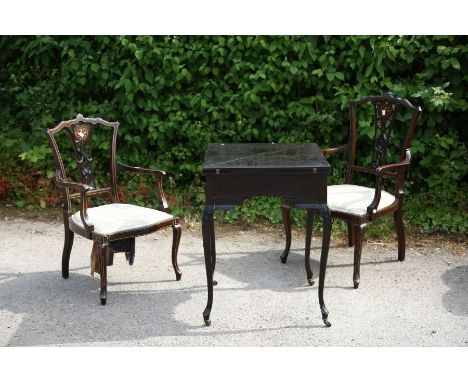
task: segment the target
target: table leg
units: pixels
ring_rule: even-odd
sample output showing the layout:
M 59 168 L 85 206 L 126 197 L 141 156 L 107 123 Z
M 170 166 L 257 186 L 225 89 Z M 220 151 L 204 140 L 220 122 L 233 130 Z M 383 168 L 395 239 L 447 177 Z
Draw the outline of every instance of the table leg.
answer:
M 322 313 L 322 318 L 326 326 L 330 328 L 331 324 L 328 320 L 328 315 L 329 313 L 325 305 L 323 297 L 325 277 L 328 255 L 331 233 L 331 216 L 330 211 L 327 205 L 324 204 L 319 207 L 320 211 L 323 221 L 323 237 L 320 264 L 319 287 L 318 291 L 320 308 Z
M 291 242 L 291 224 L 290 207 L 286 205 L 285 204 L 282 208 L 283 223 L 284 225 L 286 239 L 286 243 L 285 248 L 283 253 L 280 257 L 280 259 L 282 263 L 286 263 L 288 255 L 290 250 Z
M 204 253 L 206 272 L 207 277 L 208 297 L 207 305 L 203 313 L 204 322 L 207 327 L 212 323 L 209 319 L 212 307 L 213 299 L 213 274 L 214 270 L 213 265 L 216 261 L 214 228 L 213 220 L 214 210 L 214 206 L 208 205 L 204 207 L 202 222 L 202 229 Z
M 314 285 L 313 278 L 312 280 L 313 275 L 310 264 L 310 260 L 311 242 L 313 227 L 313 209 L 307 209 L 306 235 L 305 240 L 305 266 L 307 278 L 309 285 Z
M 210 225 L 211 234 L 211 238 L 210 242 L 211 246 L 210 252 L 211 250 L 212 273 L 214 278 L 214 274 L 216 263 L 216 252 L 215 239 L 214 220 L 214 216 L 212 216 Z M 212 285 L 217 285 L 217 281 L 213 279 Z

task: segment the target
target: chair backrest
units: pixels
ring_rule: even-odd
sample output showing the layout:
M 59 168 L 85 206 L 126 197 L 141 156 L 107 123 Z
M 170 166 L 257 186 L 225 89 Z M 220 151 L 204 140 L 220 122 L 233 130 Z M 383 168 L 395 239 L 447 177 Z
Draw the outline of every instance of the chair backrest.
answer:
M 66 136 L 70 139 L 60 137 L 70 142 L 78 175 L 76 180 L 90 187 L 92 190 L 87 193 L 91 196 L 96 196 L 104 194 L 110 194 L 114 202 L 118 202 L 116 171 L 116 141 L 119 122 L 108 122 L 100 118 L 85 118 L 82 114 L 78 114 L 75 119 L 60 122 L 55 128 L 45 130 L 53 150 L 56 166 L 55 174 L 56 178 L 68 180 L 67 173 L 62 151 L 66 151 L 65 142 L 61 140 L 64 150 L 60 150 L 57 140 L 59 133 Z M 95 167 L 93 155 L 93 135 L 98 132 L 108 135 L 109 139 L 109 170 L 110 184 L 106 187 L 98 187 L 96 183 L 95 174 Z M 63 189 L 63 206 L 69 211 L 71 211 L 71 200 L 79 197 L 79 193 L 70 193 L 68 189 Z
M 350 127 L 350 135 L 348 145 L 349 154 L 348 161 L 347 183 L 352 183 L 353 175 L 354 171 L 368 172 L 372 172 L 380 166 L 387 164 L 387 151 L 392 141 L 392 134 L 396 126 L 398 116 L 404 117 L 398 122 L 398 128 L 406 130 L 404 139 L 401 145 L 398 161 L 404 160 L 409 154 L 409 150 L 414 134 L 419 115 L 422 110 L 420 107 L 413 106 L 407 99 L 403 99 L 396 97 L 391 93 L 387 93 L 379 96 L 368 96 L 358 100 L 353 100 L 349 102 Z M 367 164 L 365 168 L 356 166 L 356 150 L 358 135 L 358 109 L 367 104 L 371 104 L 373 111 L 373 121 L 374 129 L 372 147 L 372 157 L 371 162 Z

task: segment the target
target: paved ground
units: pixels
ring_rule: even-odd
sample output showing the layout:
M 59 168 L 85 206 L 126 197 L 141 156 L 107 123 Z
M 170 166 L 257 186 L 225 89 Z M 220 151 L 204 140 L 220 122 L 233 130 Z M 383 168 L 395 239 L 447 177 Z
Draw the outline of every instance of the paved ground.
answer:
M 0 346 L 330 346 L 468 346 L 468 254 L 465 247 L 460 254 L 453 254 L 445 248 L 408 247 L 406 261 L 398 263 L 396 246 L 368 243 L 364 247 L 361 271 L 361 287 L 357 290 L 352 289 L 352 249 L 332 242 L 326 281 L 325 300 L 330 313 L 331 328 L 325 328 L 321 320 L 316 286 L 307 286 L 303 263 L 303 237 L 296 233 L 287 265 L 281 264 L 278 259 L 283 247 L 284 237 L 281 231 L 219 229 L 217 239 L 218 260 L 215 278 L 219 284 L 215 288 L 212 327 L 204 327 L 202 317 L 207 295 L 201 235 L 198 227 L 182 234 L 179 262 L 183 275 L 181 281 L 176 282 L 170 263 L 171 230 L 137 239 L 136 263 L 131 267 L 125 262 L 123 254 L 118 254 L 109 270 L 108 305 L 99 305 L 99 277 L 91 277 L 89 273 L 90 242 L 76 236 L 71 258 L 70 279 L 62 279 L 60 270 L 63 230 L 60 222 L 33 222 L 29 220 L 0 218 Z M 315 281 L 318 275 L 319 240 L 313 240 L 312 265 Z

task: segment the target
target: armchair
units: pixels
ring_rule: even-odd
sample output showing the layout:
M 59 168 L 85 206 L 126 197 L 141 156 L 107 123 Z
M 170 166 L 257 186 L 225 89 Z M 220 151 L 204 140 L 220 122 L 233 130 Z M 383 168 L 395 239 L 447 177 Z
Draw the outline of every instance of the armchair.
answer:
M 398 243 L 398 260 L 402 262 L 405 258 L 405 235 L 403 221 L 403 215 L 404 179 L 411 162 L 410 147 L 421 108 L 413 106 L 408 100 L 395 97 L 390 93 L 380 96 L 368 96 L 362 99 L 350 101 L 349 105 L 350 125 L 350 133 L 348 142 L 336 148 L 329 148 L 321 151 L 326 155 L 341 153 L 347 153 L 348 157 L 347 166 L 347 172 L 345 184 L 327 186 L 327 201 L 332 217 L 343 219 L 347 221 L 348 234 L 348 244 L 351 248 L 354 244 L 354 259 L 353 282 L 354 288 L 358 288 L 360 281 L 360 265 L 364 231 L 368 222 L 372 221 L 389 214 L 393 214 Z M 372 144 L 372 160 L 367 166 L 356 166 L 357 159 L 358 123 L 358 110 L 367 105 L 372 107 L 374 118 L 374 136 Z M 402 130 L 405 136 L 398 150 L 399 161 L 393 163 L 387 163 L 387 153 L 392 143 L 392 132 L 397 129 Z M 281 257 L 282 262 L 286 262 L 291 241 L 290 216 L 289 206 L 283 206 L 283 218 L 286 234 L 286 248 Z M 367 187 L 356 184 L 354 173 L 363 173 L 375 177 L 374 187 Z M 388 192 L 383 189 L 384 178 L 394 178 L 395 188 L 393 193 Z M 310 269 L 309 259 L 305 259 L 308 282 L 312 285 L 312 273 Z M 307 219 L 313 219 L 312 213 L 308 212 Z M 407 120 L 397 117 L 406 114 Z
M 63 121 L 54 128 L 45 130 L 52 147 L 56 164 L 55 181 L 62 193 L 64 230 L 65 234 L 62 258 L 62 275 L 65 279 L 69 277 L 69 261 L 75 233 L 92 241 L 98 257 L 100 278 L 100 303 L 105 306 L 107 299 L 107 265 L 112 265 L 114 253 L 123 251 L 131 265 L 133 263 L 135 248 L 135 237 L 145 235 L 169 226 L 173 229 L 172 264 L 178 281 L 182 278 L 177 262 L 177 255 L 181 234 L 181 227 L 177 218 L 169 214 L 169 208 L 163 192 L 162 178 L 166 174 L 162 171 L 130 166 L 116 161 L 116 149 L 118 122 L 108 122 L 100 118 L 86 118 L 79 114 L 73 120 Z M 128 204 L 120 203 L 118 194 L 117 177 L 121 171 L 154 176 L 159 210 Z M 109 154 L 109 184 L 105 187 L 98 187 L 94 176 L 93 135 L 98 129 L 110 137 Z M 67 172 L 57 139 L 57 135 L 68 136 L 70 142 L 80 181 L 71 180 Z M 89 208 L 90 198 L 108 195 L 113 202 Z M 79 199 L 79 210 L 73 213 L 72 202 Z

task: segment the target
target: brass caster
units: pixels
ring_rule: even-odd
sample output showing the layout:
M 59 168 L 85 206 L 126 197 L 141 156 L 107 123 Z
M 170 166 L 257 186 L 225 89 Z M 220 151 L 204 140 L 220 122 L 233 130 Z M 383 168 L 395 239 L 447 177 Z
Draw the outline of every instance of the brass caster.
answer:
M 359 281 L 354 281 L 354 289 L 357 289 L 359 285 Z
M 219 283 L 215 280 L 213 280 L 213 286 L 219 285 L 217 284 Z
M 314 280 L 313 282 L 312 278 L 308 278 L 307 280 L 310 286 L 313 286 L 314 284 Z
M 325 323 L 326 327 L 331 327 L 331 323 L 329 322 L 327 318 L 323 318 L 323 322 Z
M 104 298 L 100 298 L 101 305 L 106 305 L 106 300 L 108 299 Z
M 210 326 L 211 324 L 211 320 L 207 319 L 204 320 L 205 326 Z
M 176 281 L 180 281 L 181 279 L 182 274 L 176 274 Z

